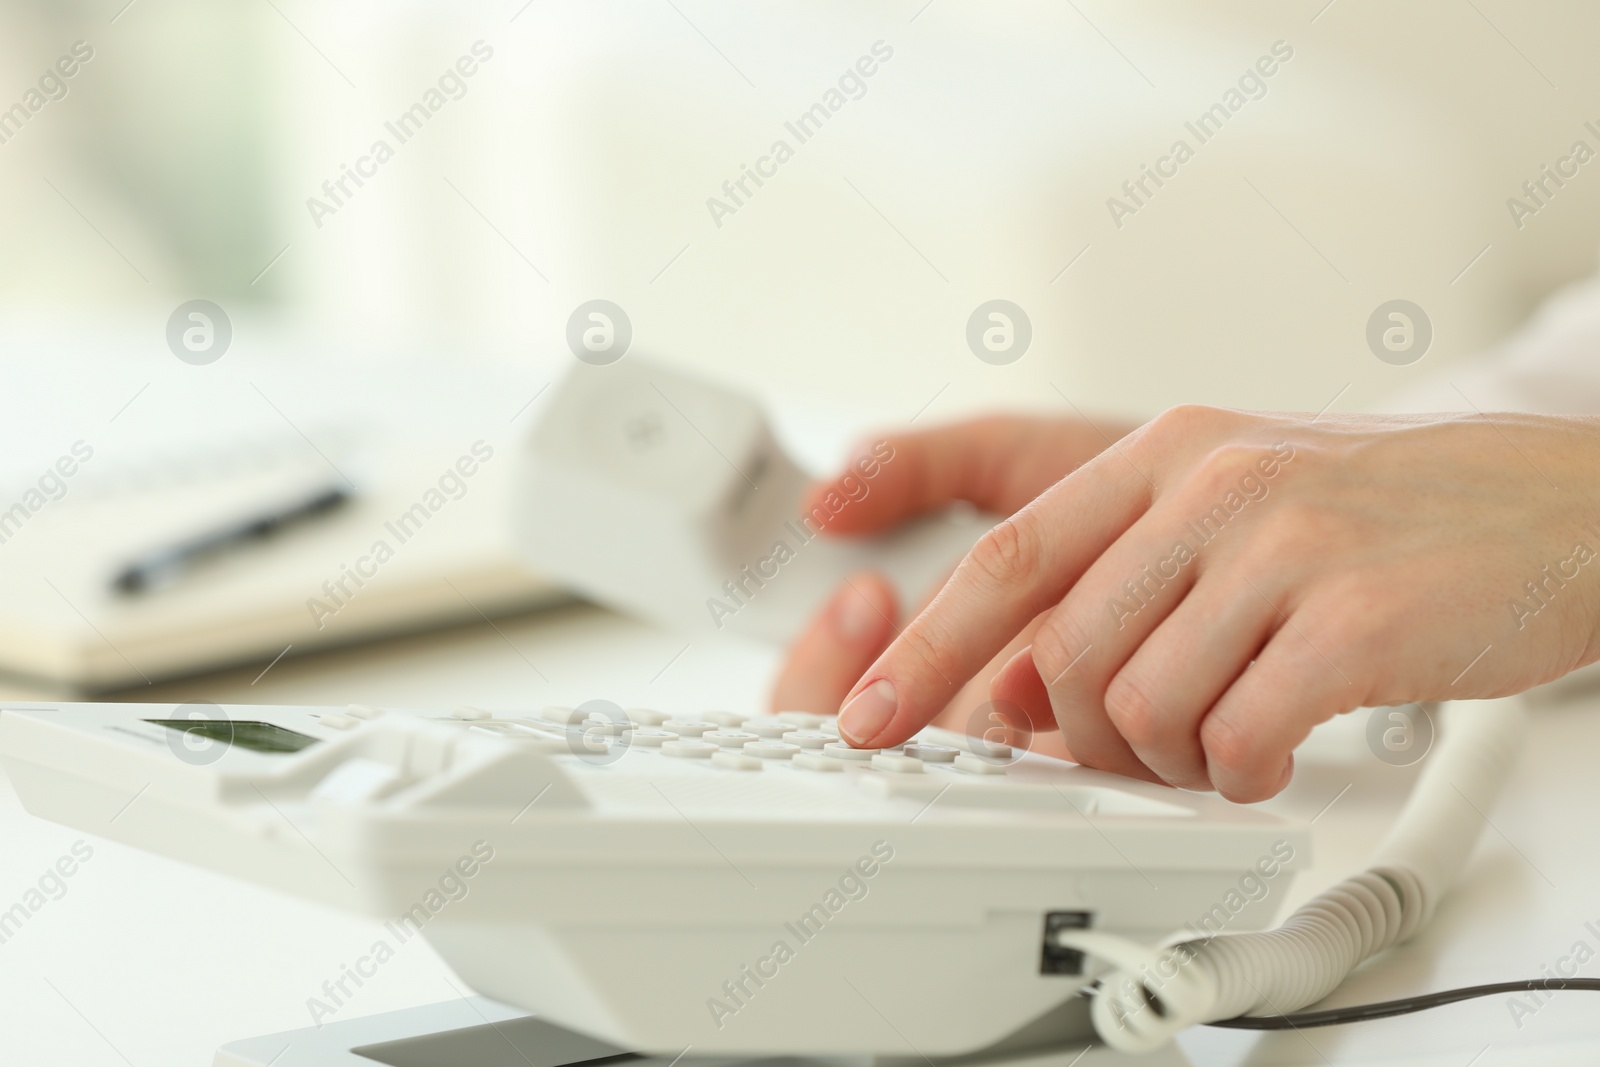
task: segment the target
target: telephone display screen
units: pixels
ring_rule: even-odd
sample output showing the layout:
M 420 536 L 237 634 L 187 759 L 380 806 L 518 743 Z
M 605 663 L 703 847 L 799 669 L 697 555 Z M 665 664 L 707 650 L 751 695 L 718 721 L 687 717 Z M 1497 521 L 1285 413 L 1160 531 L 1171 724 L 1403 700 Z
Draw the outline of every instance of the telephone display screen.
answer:
M 171 719 L 146 719 L 144 721 L 198 737 L 263 753 L 290 753 L 299 751 L 318 742 L 316 738 L 263 721 L 242 720 Z

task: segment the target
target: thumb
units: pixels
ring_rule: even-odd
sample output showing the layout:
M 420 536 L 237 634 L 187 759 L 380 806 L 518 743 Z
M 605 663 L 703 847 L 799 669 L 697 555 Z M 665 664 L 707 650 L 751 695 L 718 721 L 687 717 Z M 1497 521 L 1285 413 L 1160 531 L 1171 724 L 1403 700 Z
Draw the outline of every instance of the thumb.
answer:
M 772 691 L 771 701 L 774 711 L 803 711 L 827 715 L 836 715 L 840 702 L 863 672 L 895 636 L 898 608 L 894 588 L 884 576 L 873 571 L 852 575 L 841 584 L 825 607 L 811 620 L 788 651 Z
M 1098 453 L 1128 428 L 1120 425 L 1104 433 L 1083 419 L 1004 416 L 989 416 L 926 430 L 886 435 L 857 446 L 840 474 L 812 485 L 804 501 L 805 513 L 828 533 L 847 535 L 876 533 L 958 501 L 1007 517 Z

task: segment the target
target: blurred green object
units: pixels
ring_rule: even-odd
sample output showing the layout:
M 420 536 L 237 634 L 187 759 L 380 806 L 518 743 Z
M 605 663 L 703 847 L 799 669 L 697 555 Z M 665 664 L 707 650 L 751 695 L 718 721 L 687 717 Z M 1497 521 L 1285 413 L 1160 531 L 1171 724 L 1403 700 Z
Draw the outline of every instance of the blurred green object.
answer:
M 8 6 L 7 20 L 31 25 L 37 48 L 66 50 L 75 41 L 86 41 L 94 50 L 94 61 L 71 84 L 70 107 L 51 117 L 69 122 L 61 140 L 72 169 L 93 177 L 103 193 L 125 202 L 163 246 L 172 279 L 216 297 L 247 295 L 267 305 L 282 300 L 281 282 L 269 272 L 253 285 L 262 268 L 284 244 L 282 212 L 272 193 L 280 183 L 271 142 L 280 121 L 272 90 L 279 83 L 269 44 L 285 29 L 269 5 L 219 5 L 201 0 L 132 4 L 108 15 L 104 4 L 21 0 Z

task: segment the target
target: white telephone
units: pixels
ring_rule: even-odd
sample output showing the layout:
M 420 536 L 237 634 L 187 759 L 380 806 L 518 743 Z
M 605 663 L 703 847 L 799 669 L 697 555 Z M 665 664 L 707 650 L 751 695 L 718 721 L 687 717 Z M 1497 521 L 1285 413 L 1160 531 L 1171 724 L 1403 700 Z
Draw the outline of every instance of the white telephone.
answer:
M 854 461 L 849 489 L 808 514 L 801 511 L 809 475 L 782 449 L 757 402 L 633 356 L 608 366 L 577 365 L 561 384 L 527 442 L 514 508 L 518 547 L 539 572 L 601 603 L 696 633 L 730 630 L 778 641 L 788 640 L 848 574 L 868 567 L 887 574 L 904 602 L 913 602 L 937 582 L 997 519 L 957 509 L 915 521 L 883 537 L 845 538 L 818 534 L 831 516 L 872 492 L 873 479 L 896 458 L 885 443 Z

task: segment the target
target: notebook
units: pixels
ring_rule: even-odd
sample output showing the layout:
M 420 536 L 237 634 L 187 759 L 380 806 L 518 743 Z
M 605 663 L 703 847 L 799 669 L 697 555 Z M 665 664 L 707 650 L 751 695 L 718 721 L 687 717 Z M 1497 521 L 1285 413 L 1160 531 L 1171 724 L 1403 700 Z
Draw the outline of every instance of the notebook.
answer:
M 570 598 L 523 565 L 513 547 L 506 513 L 515 478 L 514 444 L 527 425 L 529 402 L 547 379 L 537 371 L 509 374 L 442 360 L 314 361 L 267 352 L 241 352 L 232 366 L 193 367 L 118 339 L 63 352 L 53 338 L 9 338 L 1 361 L 10 392 L 0 430 L 0 671 L 0 686 L 15 696 L 71 690 L 100 691 L 350 642 L 564 602 Z M 250 519 L 327 487 L 345 490 L 348 502 L 201 562 L 165 587 L 130 596 L 112 587 L 119 570 L 149 552 Z

